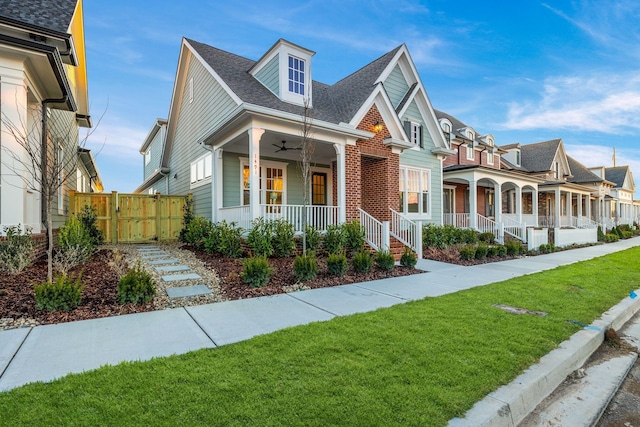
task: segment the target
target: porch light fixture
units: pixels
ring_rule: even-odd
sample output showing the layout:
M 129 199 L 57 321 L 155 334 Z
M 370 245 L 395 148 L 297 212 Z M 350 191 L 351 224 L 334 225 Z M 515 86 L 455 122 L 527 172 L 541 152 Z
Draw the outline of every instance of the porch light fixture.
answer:
M 383 129 L 383 124 L 378 121 L 377 120 L 373 126 L 373 131 L 376 133 L 380 133 Z

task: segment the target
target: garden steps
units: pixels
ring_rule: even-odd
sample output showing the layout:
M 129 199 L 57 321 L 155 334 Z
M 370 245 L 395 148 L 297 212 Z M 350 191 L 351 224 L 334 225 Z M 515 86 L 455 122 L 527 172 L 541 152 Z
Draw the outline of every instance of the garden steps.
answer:
M 190 281 L 202 279 L 200 275 L 194 272 L 190 267 L 180 264 L 178 260 L 170 257 L 171 255 L 159 248 L 154 246 L 138 247 L 137 250 L 141 256 L 142 260 L 152 266 L 156 272 L 161 273 L 161 281 L 166 282 L 174 283 L 178 286 L 166 288 L 167 295 L 171 298 L 177 298 L 210 294 L 211 290 L 207 286 L 200 284 L 184 286 L 180 286 L 178 282 Z

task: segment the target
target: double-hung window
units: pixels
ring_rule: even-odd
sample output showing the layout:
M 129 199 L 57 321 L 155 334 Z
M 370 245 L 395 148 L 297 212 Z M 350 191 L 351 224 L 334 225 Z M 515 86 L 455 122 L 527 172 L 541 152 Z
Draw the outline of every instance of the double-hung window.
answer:
M 278 162 L 268 162 L 262 161 L 259 170 L 260 204 L 282 205 L 286 203 L 286 164 Z M 250 173 L 248 161 L 245 159 L 241 159 L 241 171 L 242 205 L 250 205 Z
M 211 152 L 197 159 L 191 163 L 190 168 L 190 185 L 192 189 L 211 181 L 212 173 L 212 157 Z
M 290 92 L 294 93 L 305 96 L 305 60 L 289 55 L 288 58 L 288 88 Z
M 427 215 L 431 215 L 430 204 L 430 169 L 406 167 L 400 167 L 399 175 L 400 179 L 399 186 L 400 212 L 411 214 Z

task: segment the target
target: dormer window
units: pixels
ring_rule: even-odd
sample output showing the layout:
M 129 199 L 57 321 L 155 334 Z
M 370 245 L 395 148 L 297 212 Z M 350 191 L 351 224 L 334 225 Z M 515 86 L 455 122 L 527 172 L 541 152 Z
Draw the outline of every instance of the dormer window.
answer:
M 467 131 L 466 136 L 467 134 L 467 138 L 471 141 L 467 144 L 466 152 L 466 156 L 467 160 L 474 160 L 475 155 L 474 151 L 474 144 L 475 136 L 473 132 L 471 131 Z
M 516 166 L 521 166 L 521 152 L 518 150 L 516 150 L 515 153 L 515 162 Z
M 288 58 L 288 85 L 289 91 L 301 95 L 305 96 L 305 60 L 289 55 Z

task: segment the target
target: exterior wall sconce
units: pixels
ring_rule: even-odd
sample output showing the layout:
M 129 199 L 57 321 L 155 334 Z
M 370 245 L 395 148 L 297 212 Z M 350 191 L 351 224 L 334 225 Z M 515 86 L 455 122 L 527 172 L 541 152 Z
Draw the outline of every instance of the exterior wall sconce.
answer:
M 373 130 L 375 133 L 379 133 L 382 132 L 383 128 L 384 127 L 382 123 L 378 121 L 377 120 L 373 126 Z

